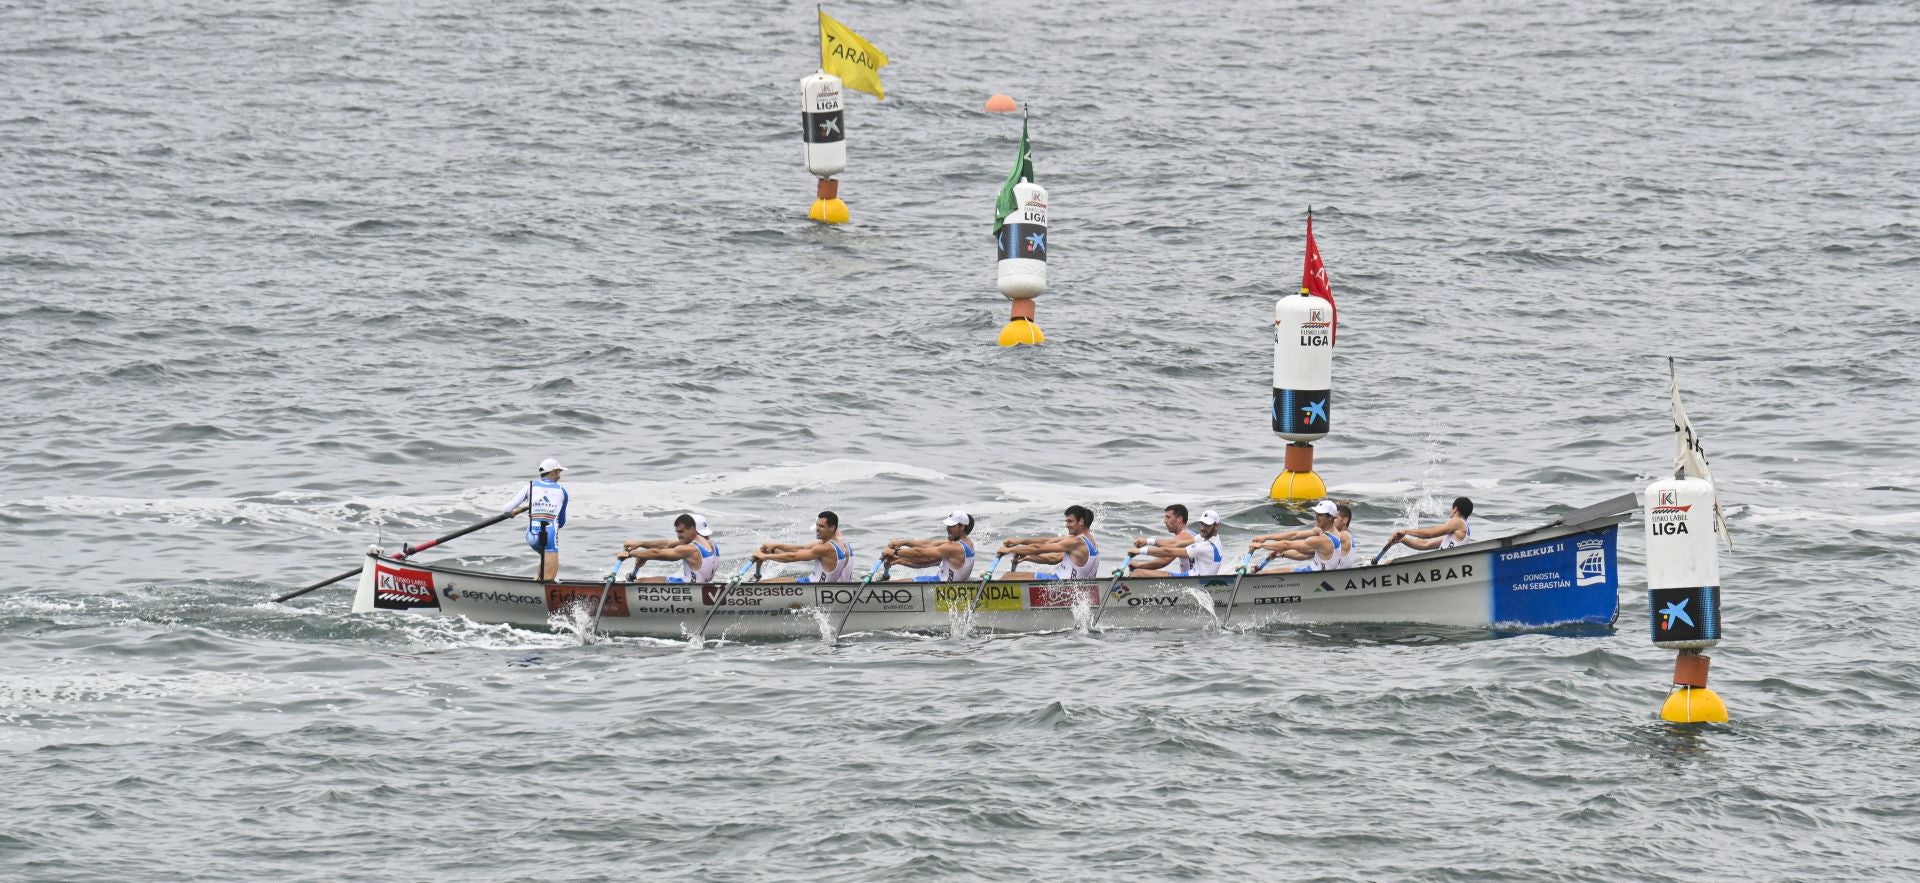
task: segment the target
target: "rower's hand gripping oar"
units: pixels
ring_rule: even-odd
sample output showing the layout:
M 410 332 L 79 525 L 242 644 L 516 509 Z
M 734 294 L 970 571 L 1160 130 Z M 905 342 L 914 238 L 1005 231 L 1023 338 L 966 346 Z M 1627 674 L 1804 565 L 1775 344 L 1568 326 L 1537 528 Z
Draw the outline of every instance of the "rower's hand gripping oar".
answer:
M 625 561 L 617 558 L 604 582 L 588 629 L 580 635 L 583 646 L 588 641 L 589 637 L 597 632 L 598 626 L 607 597 Z
M 886 560 L 882 557 L 876 561 L 854 591 L 853 596 L 839 618 L 832 633 L 836 642 L 839 638 L 846 623 L 850 617 L 854 607 L 861 594 L 878 575 L 884 566 Z
M 756 562 L 750 560 L 744 563 L 717 595 L 713 606 L 703 621 L 700 628 L 696 634 L 704 647 L 704 633 L 713 616 L 724 603 L 727 594 L 743 580 L 750 569 L 755 569 Z
M 503 513 L 473 525 L 417 545 L 404 545 L 400 554 L 391 557 L 397 559 L 404 559 L 412 555 L 516 516 L 525 511 L 525 507 Z M 274 603 L 284 602 L 338 582 L 360 573 L 363 567 L 357 566 L 352 569 L 291 592 L 280 595 L 271 599 Z
M 1221 628 L 1224 630 L 1232 614 L 1237 598 L 1237 592 L 1243 579 L 1248 572 L 1253 553 L 1250 551 L 1244 555 L 1237 570 L 1237 574 L 1230 592 L 1228 607 L 1221 619 Z

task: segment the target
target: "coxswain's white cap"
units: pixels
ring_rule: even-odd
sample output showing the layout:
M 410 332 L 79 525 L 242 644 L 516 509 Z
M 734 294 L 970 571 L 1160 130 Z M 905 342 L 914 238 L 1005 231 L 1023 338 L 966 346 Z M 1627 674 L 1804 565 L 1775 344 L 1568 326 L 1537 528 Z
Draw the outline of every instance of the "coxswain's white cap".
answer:
M 537 474 L 543 474 L 556 471 L 564 471 L 565 469 L 557 459 L 551 458 L 547 458 L 540 463 Z
M 1334 517 L 1338 517 L 1338 510 L 1336 504 L 1330 500 L 1323 500 L 1313 506 L 1311 510 L 1313 514 Z
M 944 519 L 943 523 L 948 526 L 970 525 L 973 519 L 965 512 L 961 510 L 955 510 Z
M 711 537 L 712 531 L 707 519 L 703 515 L 693 514 L 692 517 L 694 524 L 694 528 L 697 534 L 704 537 Z
M 1197 518 L 1198 523 L 1217 526 L 1220 522 L 1220 518 L 1215 510 L 1206 510 Z

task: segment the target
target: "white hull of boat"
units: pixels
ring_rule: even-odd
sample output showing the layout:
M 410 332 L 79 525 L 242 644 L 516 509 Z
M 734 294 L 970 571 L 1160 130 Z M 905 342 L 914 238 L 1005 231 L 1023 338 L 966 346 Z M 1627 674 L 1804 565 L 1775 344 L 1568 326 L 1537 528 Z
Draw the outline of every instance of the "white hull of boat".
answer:
M 895 581 L 860 584 L 741 583 L 725 593 L 724 581 L 698 585 L 618 582 L 606 593 L 598 628 L 614 635 L 676 637 L 694 632 L 712 610 L 711 635 L 763 638 L 819 636 L 853 604 L 846 632 L 1049 631 L 1085 626 L 1096 614 L 1101 628 L 1189 628 L 1211 624 L 1230 613 L 1233 625 L 1255 627 L 1279 623 L 1416 623 L 1464 627 L 1538 628 L 1576 623 L 1612 624 L 1618 611 L 1617 526 L 1638 503 L 1630 495 L 1570 514 L 1552 525 L 1510 536 L 1405 557 L 1375 566 L 1323 572 L 1249 574 L 1234 592 L 1233 576 L 1055 582 L 999 581 L 950 583 Z M 604 582 L 566 580 L 551 582 L 421 564 L 369 552 L 356 593 L 354 612 L 392 610 L 465 617 L 474 621 L 546 630 L 585 620 L 600 601 Z

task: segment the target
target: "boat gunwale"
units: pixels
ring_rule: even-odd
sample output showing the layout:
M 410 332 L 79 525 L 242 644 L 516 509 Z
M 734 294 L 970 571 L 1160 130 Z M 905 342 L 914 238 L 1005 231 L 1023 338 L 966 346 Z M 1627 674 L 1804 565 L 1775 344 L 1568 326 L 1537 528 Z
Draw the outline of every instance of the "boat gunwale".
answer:
M 1556 523 L 1528 529 L 1512 534 L 1468 543 L 1442 550 L 1429 550 L 1383 562 L 1336 570 L 1249 572 L 1246 578 L 1261 580 L 1324 573 L 1354 574 L 1409 564 L 1432 564 L 1453 558 L 1494 552 L 1523 543 L 1592 532 L 1623 523 L 1633 516 L 1633 512 L 1621 511 L 1572 524 Z M 455 576 L 505 581 L 545 587 L 596 588 L 607 584 L 606 579 L 559 579 L 548 581 L 530 576 L 517 576 L 425 563 L 390 557 L 383 552 L 368 551 L 367 556 L 381 563 Z M 862 582 L 802 583 L 796 584 L 825 587 L 894 586 L 980 586 L 981 579 L 940 582 L 910 580 Z M 1237 575 L 1230 570 L 1214 574 L 1154 577 L 1122 577 L 1121 581 L 1187 584 L 1205 588 L 1205 581 L 1230 581 Z M 1025 583 L 1040 585 L 1052 583 L 1088 584 L 1113 581 L 1109 574 L 1093 578 L 1069 580 L 1015 580 L 988 578 L 988 584 Z M 611 586 L 688 585 L 725 585 L 727 580 L 717 579 L 693 583 L 640 582 L 616 579 Z M 1581 514 L 1587 510 L 1575 510 L 1572 514 Z

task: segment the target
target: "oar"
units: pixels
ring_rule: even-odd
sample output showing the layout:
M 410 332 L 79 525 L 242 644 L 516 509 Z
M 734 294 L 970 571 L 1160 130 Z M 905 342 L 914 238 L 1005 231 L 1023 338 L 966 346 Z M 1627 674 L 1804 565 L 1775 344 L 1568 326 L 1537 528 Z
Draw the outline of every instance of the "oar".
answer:
M 1371 564 L 1377 565 L 1386 552 L 1391 548 L 1394 543 L 1393 539 L 1390 539 L 1373 558 Z
M 1253 553 L 1251 551 L 1243 556 L 1230 592 L 1229 604 L 1221 620 L 1221 626 L 1223 631 L 1231 617 L 1237 598 L 1237 590 L 1248 571 Z
M 1009 556 L 1004 553 L 992 562 L 978 585 L 968 612 L 969 616 L 973 615 L 978 609 L 984 598 L 985 588 L 1002 562 L 1006 561 Z
M 834 629 L 833 634 L 836 641 L 842 633 L 845 623 L 848 621 L 861 592 L 874 580 L 884 565 L 884 557 L 877 560 L 855 590 L 846 609 L 841 615 Z
M 612 586 L 625 562 L 617 559 L 605 580 L 588 629 L 582 635 L 582 644 L 586 643 L 588 636 L 595 633 L 603 611 L 605 602 Z
M 727 593 L 744 579 L 749 569 L 753 569 L 756 562 L 749 560 L 736 573 L 723 588 L 716 598 L 713 607 L 706 616 L 697 634 L 704 647 L 704 633 L 713 616 L 724 602 Z
M 1114 570 L 1112 579 L 1100 599 L 1100 604 L 1088 626 L 1088 633 L 1093 632 L 1109 603 L 1113 592 L 1124 575 L 1126 570 L 1126 564 L 1123 558 L 1123 563 Z
M 404 545 L 401 553 L 392 557 L 396 559 L 404 559 L 412 555 L 516 516 L 526 510 L 522 508 L 504 513 L 449 534 L 439 537 L 418 545 Z M 284 602 L 346 579 L 361 572 L 363 567 L 357 566 L 352 569 L 291 592 L 272 598 L 273 603 Z

